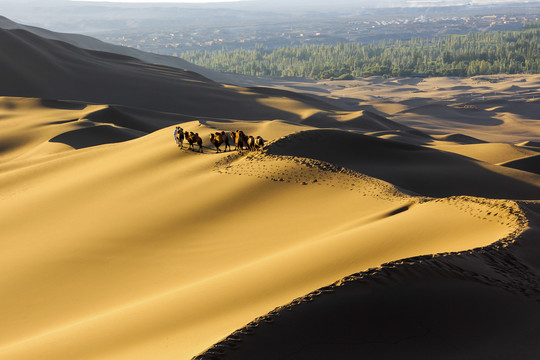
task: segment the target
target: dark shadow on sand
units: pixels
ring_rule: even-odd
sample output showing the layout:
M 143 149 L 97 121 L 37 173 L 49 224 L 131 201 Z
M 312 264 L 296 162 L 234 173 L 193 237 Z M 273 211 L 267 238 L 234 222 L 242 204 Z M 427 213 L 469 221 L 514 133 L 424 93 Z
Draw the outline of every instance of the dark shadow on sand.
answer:
M 312 130 L 293 134 L 270 145 L 267 152 L 273 155 L 284 155 L 301 157 L 324 161 L 343 167 L 383 180 L 420 195 L 435 197 L 443 197 L 465 195 L 493 198 L 516 199 L 540 199 L 540 188 L 512 177 L 496 172 L 497 165 L 482 164 L 468 157 L 416 145 L 338 130 Z
M 49 140 L 49 142 L 66 144 L 76 149 L 86 148 L 105 144 L 122 142 L 137 138 L 147 134 L 142 132 L 130 129 L 117 128 L 109 125 L 99 125 L 71 131 L 61 134 Z

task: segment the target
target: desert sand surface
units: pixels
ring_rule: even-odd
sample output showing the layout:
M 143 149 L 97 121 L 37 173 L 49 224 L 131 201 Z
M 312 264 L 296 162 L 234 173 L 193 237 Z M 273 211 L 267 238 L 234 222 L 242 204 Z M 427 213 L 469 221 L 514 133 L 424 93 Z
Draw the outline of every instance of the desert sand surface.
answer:
M 351 83 L 277 82 L 271 79 L 244 79 L 224 85 L 190 71 L 144 62 L 137 58 L 81 47 L 16 27 L 0 30 L 11 51 L 1 53 L 0 114 L 0 315 L 0 359 L 298 359 L 359 358 L 497 358 L 536 359 L 540 354 L 540 244 L 540 195 L 538 114 L 535 96 L 540 78 L 531 75 L 505 76 L 496 82 L 467 79 L 367 79 Z M 217 151 L 208 139 L 212 132 L 238 130 L 266 139 L 262 151 Z M 178 147 L 172 136 L 176 125 L 203 138 L 203 153 Z M 488 104 L 469 99 L 473 86 L 499 89 L 499 99 Z M 422 98 L 410 94 L 423 87 Z

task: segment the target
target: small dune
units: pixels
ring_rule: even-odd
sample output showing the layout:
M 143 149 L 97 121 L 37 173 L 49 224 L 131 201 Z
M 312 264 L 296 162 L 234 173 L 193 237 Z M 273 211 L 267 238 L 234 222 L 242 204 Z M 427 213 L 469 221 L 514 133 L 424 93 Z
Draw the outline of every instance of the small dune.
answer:
M 342 116 L 337 119 L 342 123 L 349 126 L 372 131 L 391 130 L 414 130 L 409 127 L 403 125 L 394 121 L 388 119 L 371 111 L 363 110 L 362 111 L 350 113 Z
M 116 106 L 107 106 L 106 108 L 87 114 L 84 119 L 97 123 L 105 123 L 117 126 L 124 127 L 142 132 L 149 133 L 165 127 L 168 127 L 181 121 L 191 121 L 195 118 L 188 116 L 182 116 L 177 114 L 163 113 L 141 109 Z
M 488 114 L 486 115 L 481 112 L 474 112 L 467 110 L 453 108 L 445 105 L 437 104 L 430 104 L 417 107 L 404 111 L 404 113 L 410 113 L 418 115 L 428 116 L 446 121 L 451 121 L 451 122 L 471 124 L 487 126 L 494 126 L 502 124 L 501 120 L 492 117 Z
M 137 138 L 146 134 L 142 132 L 129 129 L 115 127 L 108 125 L 100 125 L 69 131 L 59 135 L 49 140 L 50 142 L 61 143 L 65 144 L 77 149 L 113 143 L 121 142 Z
M 314 130 L 293 134 L 270 145 L 268 149 L 268 154 L 295 156 L 320 160 L 348 168 L 385 181 L 418 194 L 436 197 L 458 195 L 469 195 L 496 198 L 533 199 L 540 195 L 540 178 L 524 176 L 518 172 L 514 173 L 506 171 L 502 172 L 496 166 L 478 163 L 471 159 L 457 155 L 425 147 L 336 130 Z M 437 185 L 444 182 L 444 189 Z
M 459 134 L 455 133 L 457 134 L 451 134 L 439 136 L 435 137 L 439 140 L 449 142 L 453 142 L 455 143 L 464 145 L 465 144 L 476 144 L 485 143 L 485 141 L 469 136 L 463 134 Z
M 510 144 L 498 143 L 488 143 L 486 142 L 473 144 L 457 145 L 440 142 L 432 146 L 437 149 L 450 152 L 466 156 L 474 159 L 493 164 L 498 164 L 530 156 L 537 154 L 537 152 L 521 147 Z
M 516 144 L 517 146 L 528 147 L 540 148 L 540 141 L 526 141 Z
M 515 169 L 521 170 L 540 175 L 540 155 L 531 156 L 499 164 L 499 165 Z

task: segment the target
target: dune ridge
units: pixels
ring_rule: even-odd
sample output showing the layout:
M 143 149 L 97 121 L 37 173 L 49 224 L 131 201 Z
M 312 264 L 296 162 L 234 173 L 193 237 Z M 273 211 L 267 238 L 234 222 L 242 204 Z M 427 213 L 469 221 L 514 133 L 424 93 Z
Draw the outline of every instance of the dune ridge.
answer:
M 540 174 L 540 155 L 532 155 L 502 163 L 499 165 L 525 171 L 536 174 Z
M 458 155 L 407 143 L 335 130 L 311 130 L 290 135 L 271 144 L 268 149 L 269 154 L 304 157 L 331 162 L 389 182 L 400 187 L 422 195 L 433 196 L 470 195 L 496 198 L 536 199 L 540 195 L 537 188 L 540 181 L 534 174 L 504 171 L 499 167 L 474 161 Z M 323 149 L 320 145 L 324 140 L 337 145 L 331 149 Z M 447 184 L 444 188 L 439 187 L 441 183 Z
M 538 354 L 536 335 L 539 330 L 537 322 L 540 315 L 538 307 L 540 278 L 538 270 L 525 266 L 514 266 L 525 262 L 517 244 L 526 247 L 525 251 L 532 250 L 530 241 L 538 234 L 538 222 L 533 229 L 515 233 L 498 242 L 483 248 L 448 254 L 421 256 L 383 264 L 379 267 L 351 275 L 275 309 L 234 332 L 193 359 L 248 359 L 256 356 L 262 359 L 272 359 L 295 354 L 317 358 L 335 357 L 344 358 L 359 355 L 382 358 L 432 356 L 448 360 L 465 354 L 475 356 L 533 358 Z M 519 335 L 515 342 L 509 343 L 505 338 L 514 336 L 517 331 Z

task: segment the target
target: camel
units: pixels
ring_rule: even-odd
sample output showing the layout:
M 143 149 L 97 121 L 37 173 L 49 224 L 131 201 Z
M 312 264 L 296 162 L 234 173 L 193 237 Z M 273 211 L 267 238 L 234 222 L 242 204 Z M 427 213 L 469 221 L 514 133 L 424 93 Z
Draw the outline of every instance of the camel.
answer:
M 252 136 L 248 136 L 247 141 L 247 146 L 250 151 L 254 151 L 255 149 L 255 138 Z
M 241 130 L 237 130 L 237 132 L 240 138 L 242 138 L 244 145 L 248 146 L 247 145 L 248 136 Z
M 235 146 L 235 150 L 238 150 L 237 146 L 236 133 L 235 131 L 231 131 L 230 134 L 231 137 Z
M 187 142 L 188 140 L 189 146 L 188 148 L 194 151 L 194 143 L 197 143 L 199 146 L 199 150 L 202 154 L 203 151 L 202 146 L 202 140 L 199 135 L 200 134 L 196 133 L 190 132 L 186 137 Z
M 240 146 L 242 150 L 245 145 L 247 149 L 248 148 L 249 148 L 247 143 L 248 139 L 248 136 L 241 130 L 236 130 L 236 139 L 241 146 Z
M 199 146 L 199 150 L 202 154 L 203 150 L 202 145 L 202 139 L 197 132 L 196 134 L 195 132 L 195 138 L 194 136 L 195 141 L 198 145 Z
M 180 148 L 183 148 L 184 133 L 183 129 L 179 126 L 176 126 L 174 134 L 174 137 L 177 144 Z
M 230 151 L 230 147 L 229 140 L 227 136 L 223 130 L 220 134 L 220 131 L 210 135 L 210 142 L 216 146 L 216 152 L 222 151 L 219 148 L 222 143 L 225 143 L 225 150 L 226 152 L 228 147 Z
M 245 143 L 244 139 L 245 135 L 242 131 L 238 130 L 235 131 L 237 132 L 231 132 L 231 136 L 234 141 L 235 145 L 237 151 L 241 152 L 243 149 Z
M 260 150 L 264 147 L 264 141 L 262 137 L 261 136 L 257 136 L 255 139 L 255 146 L 254 144 L 255 149 Z
M 192 149 L 193 147 L 194 142 L 191 136 L 195 134 L 192 132 L 186 132 L 185 137 L 185 138 L 188 143 L 188 149 Z

